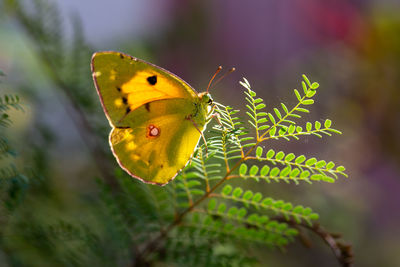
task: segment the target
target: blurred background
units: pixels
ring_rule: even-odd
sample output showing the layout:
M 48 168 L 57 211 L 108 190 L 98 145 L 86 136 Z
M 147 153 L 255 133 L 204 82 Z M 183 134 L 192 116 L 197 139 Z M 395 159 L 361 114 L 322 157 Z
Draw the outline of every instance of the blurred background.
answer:
M 265 146 L 336 162 L 346 167 L 349 178 L 341 178 L 334 184 L 315 183 L 311 185 L 249 184 L 256 191 L 263 191 L 267 195 L 310 206 L 321 215 L 321 224 L 332 231 L 342 233 L 345 240 L 354 245 L 356 266 L 400 266 L 400 133 L 400 2 L 395 0 L 346 0 L 326 1 L 318 0 L 210 1 L 150 0 L 142 1 L 106 0 L 89 1 L 67 0 L 50 1 L 49 10 L 56 8 L 57 16 L 52 17 L 53 12 L 44 12 L 36 17 L 49 27 L 60 26 L 54 32 L 54 41 L 60 40 L 53 50 L 41 50 L 40 33 L 32 34 L 16 6 L 25 9 L 28 14 L 36 14 L 36 1 L 16 1 L 2 0 L 0 4 L 0 69 L 7 75 L 1 78 L 1 93 L 17 93 L 21 98 L 25 112 L 12 113 L 13 126 L 9 130 L 9 136 L 20 156 L 18 166 L 35 165 L 44 170 L 48 179 L 45 189 L 37 187 L 37 195 L 30 196 L 31 207 L 20 214 L 31 214 L 26 220 L 50 220 L 60 218 L 77 218 L 99 229 L 98 215 L 93 212 L 98 189 L 94 177 L 98 171 L 87 151 L 86 141 L 74 119 L 76 115 L 70 106 L 86 104 L 87 117 L 100 125 L 97 129 L 106 143 L 109 127 L 101 110 L 91 78 L 89 65 L 92 52 L 104 50 L 120 51 L 156 64 L 180 76 L 198 91 L 203 91 L 216 68 L 221 64 L 226 70 L 233 66 L 237 69 L 212 90 L 213 100 L 244 110 L 243 89 L 237 82 L 246 76 L 253 88 L 265 101 L 269 110 L 283 102 L 289 105 L 296 102 L 292 88 L 299 88 L 303 73 L 321 85 L 311 113 L 304 117 L 304 121 L 332 119 L 334 128 L 341 130 L 344 134 L 320 139 L 313 137 L 303 138 L 295 142 L 272 142 Z M 299 243 L 289 246 L 287 252 L 263 251 L 263 264 L 273 266 L 338 266 L 332 253 L 316 238 L 314 246 L 308 250 Z M 20 259 L 39 259 L 39 248 L 25 242 L 30 236 L 12 239 L 8 247 L 16 250 L 23 248 L 30 253 L 21 253 Z M 61 78 L 54 79 L 54 71 L 46 61 L 44 51 L 51 53 L 53 61 L 59 53 L 62 64 L 67 65 Z M 53 89 L 65 78 L 86 85 L 74 91 Z M 23 220 L 6 231 L 12 233 L 25 226 Z M 70 103 L 68 94 L 73 94 L 80 102 Z M 68 57 L 61 54 L 67 46 L 69 51 Z M 0 266 L 5 256 L 0 252 Z

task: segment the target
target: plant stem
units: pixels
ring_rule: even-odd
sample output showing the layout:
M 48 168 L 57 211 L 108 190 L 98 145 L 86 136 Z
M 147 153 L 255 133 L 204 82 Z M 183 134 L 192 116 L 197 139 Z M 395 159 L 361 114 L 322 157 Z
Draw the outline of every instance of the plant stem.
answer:
M 346 267 L 350 267 L 354 266 L 354 256 L 351 245 L 344 244 L 338 240 L 337 241 L 338 237 L 322 228 L 319 223 L 313 223 L 311 226 L 303 221 L 300 224 L 292 219 L 287 219 L 281 216 L 278 216 L 270 219 L 278 221 L 287 223 L 294 227 L 298 227 L 300 226 L 306 229 L 311 231 L 317 235 L 330 247 L 341 266 Z

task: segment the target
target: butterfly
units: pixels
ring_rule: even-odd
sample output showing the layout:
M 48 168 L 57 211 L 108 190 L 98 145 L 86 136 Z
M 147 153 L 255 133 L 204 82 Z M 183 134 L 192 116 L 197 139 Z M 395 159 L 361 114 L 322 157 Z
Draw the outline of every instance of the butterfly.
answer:
M 92 77 L 103 108 L 112 129 L 109 135 L 109 141 L 111 149 L 120 167 L 133 177 L 146 183 L 164 185 L 170 181 L 184 168 L 191 158 L 200 139 L 212 112 L 213 99 L 208 92 L 198 93 L 188 84 L 179 77 L 160 67 L 120 52 L 107 51 L 94 53 L 91 62 Z

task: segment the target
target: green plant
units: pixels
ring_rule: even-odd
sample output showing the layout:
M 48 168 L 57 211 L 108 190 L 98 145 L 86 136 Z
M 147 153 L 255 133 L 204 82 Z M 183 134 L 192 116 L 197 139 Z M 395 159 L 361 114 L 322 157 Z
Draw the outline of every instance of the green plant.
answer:
M 261 192 L 253 192 L 240 186 L 231 186 L 230 179 L 253 179 L 259 182 L 312 183 L 316 181 L 332 183 L 341 175 L 346 176 L 343 166 L 335 167 L 334 163 L 285 152 L 281 151 L 277 152 L 271 149 L 264 153 L 263 145 L 270 139 L 298 139 L 302 136 L 314 135 L 319 137 L 341 132 L 331 127 L 332 122 L 327 120 L 322 124 L 318 121 L 313 123 L 307 122 L 304 127 L 298 126 L 295 121 L 301 114 L 310 112 L 306 107 L 312 104 L 319 85 L 311 82 L 303 75 L 303 95 L 294 90 L 298 103 L 290 109 L 282 103 L 282 111 L 274 107 L 273 113 L 264 111 L 266 106 L 261 98 L 257 98 L 246 79 L 240 84 L 246 88 L 245 95 L 249 127 L 238 117 L 239 111 L 217 103 L 215 109 L 219 119 L 212 127 L 211 133 L 207 138 L 207 152 L 204 144 L 198 148 L 191 162 L 174 181 L 163 188 L 154 190 L 151 186 L 151 191 L 156 191 L 161 199 L 153 198 L 164 208 L 154 209 L 154 215 L 160 223 L 152 227 L 151 231 L 141 231 L 139 240 L 150 240 L 138 254 L 140 261 L 151 259 L 164 249 L 173 254 L 177 253 L 174 249 L 180 250 L 182 246 L 173 245 L 169 247 L 164 244 L 173 244 L 189 237 L 187 245 L 200 246 L 205 243 L 222 245 L 235 240 L 240 243 L 259 243 L 272 247 L 283 248 L 295 240 L 299 233 L 298 225 L 312 229 L 319 216 L 311 208 L 264 196 Z M 160 233 L 152 239 L 154 228 Z M 129 194 L 136 194 L 138 188 L 134 188 Z M 144 225 L 154 222 L 153 216 Z M 340 260 L 344 262 L 348 259 L 344 256 Z
M 16 153 L 6 136 L 6 129 L 10 127 L 12 123 L 8 112 L 12 109 L 20 111 L 24 110 L 20 104 L 20 98 L 16 95 L 10 95 L 4 94 L 0 96 L 0 196 L 3 203 L 2 206 L 6 208 L 9 211 L 13 210 L 14 206 L 21 196 L 20 191 L 24 188 L 28 181 L 27 177 L 20 172 L 17 168 L 14 161 Z
M 308 107 L 314 102 L 313 98 L 318 91 L 318 83 L 311 83 L 304 75 L 301 92 L 294 90 L 298 103 L 292 107 L 282 104 L 268 112 L 265 104 L 252 89 L 248 81 L 244 79 L 241 84 L 245 89 L 246 113 L 241 113 L 235 109 L 216 103 L 215 110 L 218 118 L 208 126 L 207 143 L 198 147 L 192 160 L 174 181 L 163 187 L 148 185 L 134 180 L 118 168 L 114 169 L 114 160 L 105 141 L 108 127 L 103 117 L 91 79 L 88 64 L 93 49 L 86 43 L 78 19 L 74 20 L 74 33 L 69 45 L 65 42 L 58 11 L 55 5 L 43 0 L 33 1 L 33 8 L 29 11 L 17 0 L 4 0 L 3 5 L 12 17 L 29 36 L 44 73 L 53 86 L 54 92 L 68 100 L 63 103 L 91 155 L 98 170 L 97 179 L 100 190 L 97 196 L 83 202 L 95 211 L 99 224 L 108 231 L 93 230 L 93 222 L 74 219 L 67 220 L 57 214 L 53 220 L 39 219 L 34 216 L 25 217 L 31 206 L 27 203 L 22 217 L 11 223 L 20 238 L 23 249 L 16 249 L 3 241 L 0 248 L 11 256 L 10 264 L 35 265 L 26 259 L 26 246 L 34 247 L 37 255 L 34 259 L 57 265 L 148 265 L 161 262 L 183 265 L 217 266 L 254 265 L 257 261 L 243 245 L 252 244 L 283 249 L 298 238 L 303 239 L 302 232 L 306 229 L 315 233 L 327 243 L 343 266 L 350 266 L 352 259 L 351 247 L 339 240 L 337 236 L 323 229 L 318 223 L 318 214 L 310 208 L 279 199 L 274 199 L 262 192 L 253 192 L 247 188 L 247 182 L 254 180 L 259 183 L 285 182 L 297 184 L 319 182 L 334 183 L 339 175 L 346 176 L 344 168 L 331 162 L 267 148 L 270 140 L 291 141 L 307 136 L 320 137 L 340 132 L 331 127 L 331 120 L 308 122 L 301 126 L 296 123 L 302 114 L 309 112 Z M 49 147 L 43 146 L 39 152 L 46 154 Z M 44 205 L 55 202 L 54 198 L 48 198 Z M 41 165 L 38 171 L 47 172 L 46 168 Z M 36 193 L 28 195 L 32 200 L 38 195 Z M 42 156 L 43 161 L 48 162 L 48 157 Z M 247 116 L 243 120 L 239 115 Z M 235 181 L 244 181 L 240 185 Z
M 7 250 L 3 245 L 3 240 L 7 225 L 12 218 L 13 215 L 18 206 L 22 203 L 29 184 L 29 180 L 26 175 L 22 173 L 16 165 L 16 160 L 17 154 L 11 143 L 7 137 L 7 129 L 13 124 L 9 114 L 12 109 L 19 111 L 23 110 L 20 104 L 20 98 L 16 95 L 1 94 L 0 97 L 0 226 L 1 224 L 0 233 L 0 248 L 7 254 Z M 3 72 L 0 69 L 0 76 L 5 76 Z

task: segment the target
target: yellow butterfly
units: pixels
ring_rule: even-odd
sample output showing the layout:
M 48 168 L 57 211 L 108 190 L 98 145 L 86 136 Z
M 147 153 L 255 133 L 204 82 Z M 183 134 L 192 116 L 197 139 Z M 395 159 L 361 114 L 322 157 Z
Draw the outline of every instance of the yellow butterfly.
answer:
M 93 79 L 105 113 L 112 128 L 109 137 L 109 142 L 113 153 L 120 166 L 133 177 L 147 183 L 165 185 L 175 177 L 185 166 L 192 156 L 211 114 L 212 98 L 208 92 L 198 93 L 184 81 L 175 75 L 155 65 L 122 53 L 109 51 L 110 52 L 100 52 L 93 54 L 91 64 Z

